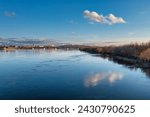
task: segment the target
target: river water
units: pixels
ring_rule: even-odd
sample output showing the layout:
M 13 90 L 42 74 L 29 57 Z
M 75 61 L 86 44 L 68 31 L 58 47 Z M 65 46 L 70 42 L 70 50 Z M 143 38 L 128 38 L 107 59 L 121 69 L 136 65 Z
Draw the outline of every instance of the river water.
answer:
M 92 100 L 111 100 L 122 99 L 128 100 L 145 99 L 150 99 L 150 83 L 149 70 L 133 69 L 128 67 L 124 65 L 118 64 L 108 60 L 107 58 L 103 58 L 76 50 L 69 51 L 59 50 L 17 50 L 8 52 L 4 51 L 0 51 L 0 99 L 23 100 L 21 99 L 39 100 L 43 99 L 44 100 L 56 100 L 60 99 L 65 100 L 83 100 L 87 99 Z

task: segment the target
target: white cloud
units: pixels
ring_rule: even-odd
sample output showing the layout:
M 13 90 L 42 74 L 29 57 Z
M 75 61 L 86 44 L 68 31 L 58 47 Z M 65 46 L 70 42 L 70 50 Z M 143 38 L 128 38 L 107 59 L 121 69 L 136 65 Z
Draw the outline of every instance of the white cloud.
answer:
M 128 36 L 132 36 L 136 34 L 134 32 L 130 32 L 129 31 Z
M 4 14 L 6 17 L 12 17 L 16 16 L 16 13 L 14 12 L 5 11 Z
M 87 10 L 85 10 L 84 13 L 85 18 L 87 18 L 91 20 L 91 21 L 98 22 L 103 22 L 103 16 L 98 14 L 99 13 L 93 12 L 95 11 L 91 12 Z
M 124 19 L 120 17 L 117 17 L 112 14 L 108 14 L 110 15 L 106 16 L 106 18 L 111 24 L 122 23 L 126 23 Z
M 76 32 L 71 32 L 71 35 L 75 36 L 76 34 Z
M 126 23 L 126 21 L 121 17 L 116 17 L 116 16 L 112 14 L 106 15 L 108 16 L 104 16 L 100 14 L 98 14 L 98 13 L 94 11 L 90 12 L 89 10 L 85 10 L 84 13 L 84 17 L 90 20 L 90 21 L 99 23 L 112 25 L 113 24 L 122 23 Z

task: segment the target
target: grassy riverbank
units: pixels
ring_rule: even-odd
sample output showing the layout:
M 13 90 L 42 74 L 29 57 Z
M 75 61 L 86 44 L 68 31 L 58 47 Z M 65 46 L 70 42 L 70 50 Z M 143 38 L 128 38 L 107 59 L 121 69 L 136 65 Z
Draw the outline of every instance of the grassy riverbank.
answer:
M 86 47 L 82 47 L 81 46 L 80 51 L 82 51 L 94 54 L 98 54 L 104 57 L 107 57 L 112 60 L 115 61 L 121 62 L 126 64 L 131 65 L 135 67 L 146 68 L 150 68 L 150 41 L 149 43 L 135 44 L 126 45 L 122 46 L 114 46 L 100 47 L 90 46 Z

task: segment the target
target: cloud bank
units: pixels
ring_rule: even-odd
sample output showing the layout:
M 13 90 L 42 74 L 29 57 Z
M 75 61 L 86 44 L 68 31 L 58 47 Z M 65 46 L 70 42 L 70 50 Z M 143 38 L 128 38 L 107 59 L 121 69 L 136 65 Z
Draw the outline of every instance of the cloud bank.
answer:
M 113 25 L 113 24 L 126 23 L 126 21 L 121 17 L 116 17 L 116 16 L 112 14 L 106 15 L 108 16 L 104 16 L 101 14 L 96 13 L 98 12 L 92 11 L 92 12 L 88 10 L 86 10 L 82 13 L 84 13 L 84 17 L 90 20 L 90 21 L 99 23 Z

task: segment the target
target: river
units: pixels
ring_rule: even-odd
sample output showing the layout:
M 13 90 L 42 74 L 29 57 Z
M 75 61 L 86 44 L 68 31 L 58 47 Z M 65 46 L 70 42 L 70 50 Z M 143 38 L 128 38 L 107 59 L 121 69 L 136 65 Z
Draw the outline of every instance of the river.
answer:
M 0 51 L 0 99 L 10 100 L 24 100 L 22 99 L 31 100 L 67 100 L 114 100 L 132 100 L 143 99 L 145 100 L 150 99 L 150 81 L 149 72 L 145 72 L 143 70 L 134 68 L 130 68 L 124 65 L 120 64 L 110 61 L 106 58 L 105 59 L 98 56 L 93 55 L 75 50 L 70 51 L 58 50 L 16 50 L 7 52 L 5 51 Z M 150 70 L 144 70 L 146 71 L 150 71 Z

